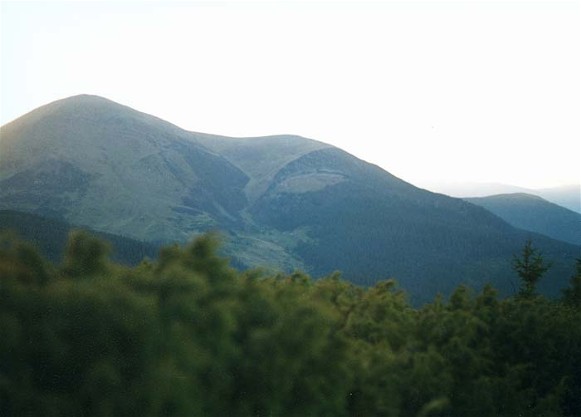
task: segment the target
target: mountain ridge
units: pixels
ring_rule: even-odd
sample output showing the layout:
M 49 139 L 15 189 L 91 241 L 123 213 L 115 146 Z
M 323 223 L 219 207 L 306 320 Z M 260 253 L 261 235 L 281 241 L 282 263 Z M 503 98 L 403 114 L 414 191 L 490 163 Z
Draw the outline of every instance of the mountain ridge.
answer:
M 466 183 L 459 182 L 457 183 L 435 183 L 427 184 L 426 188 L 435 192 L 442 193 L 453 197 L 466 199 L 473 198 L 487 197 L 496 195 L 521 193 L 538 196 L 552 203 L 581 214 L 581 184 L 577 183 L 547 188 L 534 189 L 499 183 L 466 182 Z
M 550 202 L 540 196 L 524 193 L 514 193 L 510 194 L 502 194 L 485 197 L 468 198 L 464 200 L 483 207 L 502 218 L 515 227 L 545 235 L 555 239 L 575 244 L 581 246 L 581 214 Z
M 157 118 L 107 100 L 89 96 L 75 96 L 32 112 L 1 128 L 0 209 L 10 209 L 58 218 L 74 224 L 84 224 L 94 229 L 156 243 L 185 242 L 198 234 L 219 229 L 225 237 L 224 252 L 238 265 L 249 267 L 261 265 L 285 270 L 302 269 L 319 277 L 340 268 L 348 280 L 369 285 L 378 279 L 394 276 L 416 296 L 427 299 L 437 292 L 448 292 L 461 282 L 476 283 L 478 287 L 490 280 L 505 292 L 509 291 L 510 267 L 503 262 L 517 252 L 530 234 L 514 228 L 499 217 L 469 202 L 420 189 L 377 166 L 359 159 L 338 148 L 315 140 L 289 135 L 254 138 L 231 138 L 187 131 Z M 581 248 L 535 235 L 536 242 L 549 254 L 555 254 L 554 282 L 547 284 L 546 290 L 555 294 L 565 283 Z

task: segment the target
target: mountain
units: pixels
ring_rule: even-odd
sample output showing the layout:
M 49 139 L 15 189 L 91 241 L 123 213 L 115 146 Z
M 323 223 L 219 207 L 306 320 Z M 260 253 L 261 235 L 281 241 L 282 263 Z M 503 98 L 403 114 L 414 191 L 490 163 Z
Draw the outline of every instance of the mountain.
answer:
M 249 180 L 245 174 L 223 157 L 203 146 L 197 139 L 198 135 L 188 132 L 169 123 L 97 96 L 81 95 L 48 104 L 2 127 L 0 133 L 0 208 L 28 212 L 86 226 L 96 230 L 156 243 L 184 242 L 201 233 L 217 229 L 227 233 L 232 230 L 243 230 L 248 221 L 241 217 L 248 204 L 244 189 Z M 230 236 L 231 246 L 235 251 L 238 265 L 270 265 L 289 269 L 306 267 L 301 260 L 275 242 L 238 233 Z
M 581 184 L 573 184 L 571 185 L 535 190 L 534 194 L 538 195 L 549 201 L 581 214 Z
M 567 264 L 572 265 L 574 254 L 581 254 L 579 249 L 513 228 L 490 212 L 463 201 L 419 189 L 395 177 L 378 167 L 360 160 L 339 149 L 298 138 L 277 137 L 238 140 L 210 137 L 201 141 L 244 171 L 254 183 L 266 182 L 271 184 L 261 195 L 250 198 L 249 212 L 255 221 L 274 230 L 301 237 L 293 249 L 318 276 L 339 268 L 350 280 L 362 284 L 370 284 L 379 278 L 397 277 L 412 294 L 447 292 L 463 281 L 477 286 L 487 279 L 508 293 L 518 284 L 510 280 L 510 260 L 528 238 L 534 239 L 550 258 L 560 259 L 562 249 L 569 260 L 555 268 L 553 279 L 561 273 L 568 277 Z M 267 155 L 274 150 L 277 155 L 285 155 L 285 159 L 278 164 L 270 156 L 260 160 L 256 155 Z
M 396 277 L 416 300 L 429 299 L 437 292 L 448 293 L 461 282 L 477 287 L 490 281 L 506 293 L 513 291 L 514 280 L 509 261 L 529 237 L 554 263 L 552 274 L 541 285 L 546 292 L 554 295 L 566 285 L 581 248 L 517 229 L 486 210 L 463 200 L 422 190 L 335 147 L 314 140 L 288 135 L 239 139 L 189 132 L 156 118 L 99 97 L 77 96 L 46 105 L 1 128 L 0 145 L 0 208 L 30 212 L 149 242 L 183 242 L 204 231 L 221 230 L 225 240 L 224 252 L 240 267 L 259 265 L 283 270 L 302 269 L 319 277 L 340 269 L 346 278 L 361 284 L 370 284 L 380 279 Z
M 428 183 L 425 185 L 427 189 L 454 197 L 461 198 L 485 197 L 492 195 L 515 193 L 531 193 L 532 190 L 525 188 L 502 183 L 488 182 L 446 182 L 442 183 Z
M 155 259 L 159 248 L 154 245 L 102 232 L 98 232 L 85 228 L 74 226 L 62 221 L 46 218 L 32 214 L 8 210 L 0 210 L 0 233 L 12 233 L 16 237 L 32 244 L 39 249 L 42 254 L 55 263 L 61 262 L 70 231 L 81 229 L 110 243 L 112 247 L 112 259 L 127 265 L 135 265 L 145 258 Z
M 99 97 L 79 96 L 52 103 L 2 127 L 2 149 L 0 173 L 0 207 L 26 211 L 62 219 L 74 224 L 88 225 L 94 229 L 144 240 L 172 241 L 189 239 L 193 232 L 237 222 L 237 212 L 247 204 L 241 189 L 248 180 L 244 174 L 221 157 L 190 140 L 190 134 L 168 123 Z
M 469 198 L 465 200 L 483 207 L 502 218 L 515 227 L 539 233 L 563 241 L 581 245 L 581 214 L 575 212 L 549 202 L 539 196 L 521 193 L 507 194 L 476 198 Z
M 498 183 L 485 183 L 467 182 L 465 183 L 437 183 L 427 184 L 426 188 L 433 191 L 455 197 L 462 198 L 468 198 L 485 197 L 503 194 L 515 194 L 520 193 L 534 195 L 541 197 L 548 201 L 581 214 L 581 184 L 573 184 L 557 187 L 538 189 L 531 189 L 504 184 Z

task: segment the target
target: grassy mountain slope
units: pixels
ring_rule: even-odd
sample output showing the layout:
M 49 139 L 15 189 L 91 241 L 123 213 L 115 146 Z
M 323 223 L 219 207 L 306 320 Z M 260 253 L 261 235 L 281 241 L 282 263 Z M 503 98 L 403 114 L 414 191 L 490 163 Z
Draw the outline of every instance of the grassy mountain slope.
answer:
M 32 212 L 62 219 L 74 224 L 86 224 L 96 229 L 139 239 L 169 241 L 189 239 L 192 234 L 214 227 L 237 222 L 237 213 L 246 203 L 242 188 L 248 180 L 244 174 L 221 157 L 189 139 L 190 134 L 168 123 L 99 97 L 89 96 L 79 96 L 49 104 L 3 127 L 1 133 L 2 158 L 0 168 L 0 207 Z
M 266 190 L 279 170 L 292 161 L 308 153 L 319 149 L 330 148 L 330 146 L 321 142 L 290 135 L 284 135 L 265 137 L 232 139 L 218 136 L 197 134 L 196 139 L 205 146 L 215 151 L 242 170 L 250 178 L 245 188 L 245 193 L 250 202 L 256 201 Z
M 575 212 L 549 202 L 537 196 L 528 194 L 520 193 L 516 194 L 505 194 L 479 198 L 468 198 L 467 201 L 483 207 L 497 215 L 516 227 L 546 235 L 555 239 L 581 245 L 581 214 Z

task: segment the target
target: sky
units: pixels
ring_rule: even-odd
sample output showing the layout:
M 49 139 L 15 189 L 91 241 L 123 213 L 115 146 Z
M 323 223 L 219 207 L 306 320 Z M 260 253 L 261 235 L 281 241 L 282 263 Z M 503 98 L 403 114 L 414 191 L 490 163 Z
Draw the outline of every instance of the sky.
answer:
M 293 1 L 165 2 L 7 2 L 0 2 L 0 124 L 6 123 L 48 102 L 78 94 L 96 94 L 166 120 L 188 130 L 239 137 L 290 133 L 333 144 L 412 183 L 428 188 L 437 183 L 496 182 L 531 188 L 541 188 L 581 182 L 581 14 L 579 1 L 434 1 Z

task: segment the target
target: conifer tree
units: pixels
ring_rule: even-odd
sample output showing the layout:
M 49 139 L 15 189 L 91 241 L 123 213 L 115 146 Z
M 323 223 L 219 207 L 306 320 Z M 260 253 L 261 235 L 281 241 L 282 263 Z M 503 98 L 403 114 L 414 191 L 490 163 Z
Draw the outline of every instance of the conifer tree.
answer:
M 515 256 L 513 259 L 512 266 L 515 272 L 517 273 L 521 280 L 521 287 L 518 295 L 524 298 L 529 298 L 535 295 L 536 291 L 536 285 L 551 265 L 545 262 L 541 253 L 538 249 L 534 248 L 530 239 L 525 244 L 522 250 L 520 257 Z
M 563 302 L 568 305 L 579 308 L 581 308 L 581 258 L 576 259 L 576 271 L 575 275 L 571 278 L 570 283 L 570 287 L 563 290 Z

